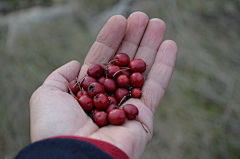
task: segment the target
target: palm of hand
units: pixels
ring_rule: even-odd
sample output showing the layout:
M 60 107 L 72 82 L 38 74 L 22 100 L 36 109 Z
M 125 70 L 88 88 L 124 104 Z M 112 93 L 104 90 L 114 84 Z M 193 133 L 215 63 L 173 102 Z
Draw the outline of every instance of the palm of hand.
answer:
M 114 16 L 109 20 L 100 32 L 95 43 L 94 43 L 87 56 L 82 67 L 77 61 L 70 62 L 56 70 L 47 78 L 42 86 L 32 95 L 30 103 L 31 113 L 31 140 L 35 141 L 55 136 L 63 135 L 74 136 L 82 136 L 97 139 L 111 143 L 121 149 L 131 158 L 140 158 L 148 142 L 151 140 L 153 127 L 153 116 L 163 96 L 169 82 L 173 69 L 176 57 L 177 47 L 173 41 L 163 41 L 165 30 L 165 23 L 159 19 L 153 19 L 149 21 L 147 16 L 143 13 L 139 12 L 135 12 L 127 20 L 121 16 Z M 147 69 L 143 74 L 146 80 L 142 89 L 143 91 L 141 99 L 131 99 L 126 102 L 136 105 L 139 110 L 139 118 L 144 124 L 148 132 L 143 129 L 141 124 L 137 121 L 126 121 L 122 126 L 115 126 L 111 125 L 100 128 L 99 129 L 85 113 L 74 98 L 67 93 L 68 90 L 64 82 L 69 82 L 77 77 L 80 78 L 86 74 L 88 67 L 92 64 L 97 63 L 108 62 L 116 52 L 127 52 L 131 59 L 136 58 L 142 58 L 147 64 Z

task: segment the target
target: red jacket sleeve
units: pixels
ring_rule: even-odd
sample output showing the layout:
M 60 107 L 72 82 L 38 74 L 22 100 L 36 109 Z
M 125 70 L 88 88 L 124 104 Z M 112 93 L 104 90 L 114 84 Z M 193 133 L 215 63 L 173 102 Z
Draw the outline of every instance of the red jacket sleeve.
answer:
M 34 143 L 29 145 L 19 152 L 15 159 L 30 158 L 41 159 L 39 158 L 63 159 L 67 158 L 68 159 L 75 159 L 79 158 L 90 159 L 94 158 L 95 159 L 102 159 L 100 158 L 109 159 L 129 159 L 129 157 L 121 150 L 115 146 L 109 143 L 102 141 L 83 137 L 69 136 L 59 136 L 40 141 Z

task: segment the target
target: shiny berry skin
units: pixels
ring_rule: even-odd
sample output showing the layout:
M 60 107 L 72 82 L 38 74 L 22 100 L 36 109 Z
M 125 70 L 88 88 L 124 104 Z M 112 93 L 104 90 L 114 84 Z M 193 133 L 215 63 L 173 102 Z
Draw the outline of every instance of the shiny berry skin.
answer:
M 87 74 L 92 77 L 97 78 L 101 76 L 103 71 L 102 70 L 102 66 L 98 64 L 93 64 L 95 65 L 91 65 L 88 69 Z
M 143 60 L 139 59 L 135 59 L 133 60 L 129 63 L 129 67 L 131 70 L 131 72 L 138 72 L 142 73 L 143 72 L 146 70 L 146 64 Z
M 120 105 L 130 98 L 140 98 L 142 93 L 141 88 L 144 83 L 144 77 L 142 74 L 146 69 L 146 64 L 143 60 L 139 59 L 135 59 L 131 61 L 128 55 L 124 53 L 119 53 L 114 56 L 114 59 L 107 64 L 103 64 L 103 68 L 100 64 L 95 64 L 89 67 L 85 76 L 78 80 L 72 80 L 67 86 L 67 82 L 65 82 L 70 94 L 77 100 L 79 104 L 88 116 L 100 127 L 105 126 L 109 124 L 116 125 L 120 125 L 124 123 L 126 119 L 131 120 L 136 120 L 143 124 L 138 118 L 139 111 L 137 107 L 131 104 L 127 104 L 123 106 Z M 147 131 L 143 125 L 143 128 Z
M 117 88 L 114 94 L 115 98 L 120 102 L 123 98 L 124 96 L 128 96 L 129 95 L 129 91 L 125 88 Z
M 92 98 L 88 95 L 85 95 L 81 96 L 78 100 L 78 101 L 80 105 L 83 109 L 84 111 L 89 112 L 93 110 L 94 108 L 93 102 Z
M 95 107 L 99 110 L 106 110 L 108 108 L 109 104 L 110 103 L 108 98 L 105 94 L 101 93 L 99 94 L 97 94 L 93 99 L 93 103 Z
M 103 85 L 97 82 L 92 82 L 94 83 L 91 83 L 88 87 L 87 91 L 89 96 L 93 97 L 98 94 L 101 93 L 105 93 L 105 89 Z
M 98 81 L 94 78 L 90 76 L 86 76 L 83 80 L 81 84 L 82 87 L 86 90 L 87 90 L 89 85 L 94 82 L 96 82 Z
M 118 102 L 116 98 L 112 96 L 108 96 L 108 98 L 111 106 L 111 104 L 119 105 L 118 104 Z
M 104 69 L 104 74 L 107 75 L 108 78 L 113 78 L 113 74 L 115 78 L 121 74 L 121 71 L 119 70 L 121 70 L 119 66 L 108 64 L 106 65 L 108 66 L 104 66 L 103 71 Z M 116 73 L 117 72 L 119 73 Z
M 117 87 L 117 86 L 116 82 L 112 79 L 109 78 L 105 80 L 103 85 L 105 89 L 105 90 L 110 91 L 108 92 L 115 91 Z
M 113 62 L 113 64 L 119 66 L 120 67 L 124 67 L 129 65 L 130 60 L 129 56 L 125 53 L 119 53 L 115 55 L 113 59 L 113 60 L 117 60 Z
M 131 74 L 130 79 L 130 85 L 133 87 L 137 88 L 141 88 L 143 86 L 144 82 L 144 78 L 142 74 L 138 72 L 135 72 Z
M 129 104 L 125 104 L 127 105 L 124 105 L 123 109 L 126 113 L 127 119 L 132 120 L 136 119 L 136 117 L 137 117 L 139 113 L 138 109 L 135 105 Z
M 99 83 L 104 84 L 104 82 L 106 79 L 106 77 L 105 76 L 101 76 L 98 80 Z
M 78 99 L 83 95 L 87 95 L 87 91 L 83 90 L 82 90 L 78 91 L 78 92 L 76 96 Z
M 69 84 L 69 87 L 73 94 L 76 94 L 80 89 L 80 88 L 76 83 L 77 81 L 76 80 L 72 80 Z
M 98 112 L 94 115 L 95 117 L 94 116 L 95 120 L 94 118 L 96 124 L 100 127 L 102 127 L 108 125 L 109 121 L 108 123 L 108 114 L 106 112 L 102 111 L 99 112 Z
M 117 83 L 119 87 L 126 87 L 129 83 L 129 78 L 125 75 L 119 75 L 117 79 Z
M 110 104 L 106 110 L 106 113 L 108 113 L 114 109 L 117 109 L 118 107 L 118 106 L 114 104 Z
M 137 88 L 133 88 L 131 91 L 131 96 L 134 98 L 139 98 L 141 95 L 141 90 Z
M 130 77 L 131 74 L 129 69 L 122 69 L 121 74 L 123 75 L 127 75 L 125 76 Z
M 113 110 L 109 112 L 108 117 L 108 122 L 109 120 L 110 124 L 115 125 L 121 125 L 125 122 L 126 118 L 126 112 L 124 110 L 120 109 L 113 109 Z
M 95 123 L 95 117 L 96 113 L 100 112 L 101 111 L 97 109 L 93 109 L 90 114 L 90 116 Z

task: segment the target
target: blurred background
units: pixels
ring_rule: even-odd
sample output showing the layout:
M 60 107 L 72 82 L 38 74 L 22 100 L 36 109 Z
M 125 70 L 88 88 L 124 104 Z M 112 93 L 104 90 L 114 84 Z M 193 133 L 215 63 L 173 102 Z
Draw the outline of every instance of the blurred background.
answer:
M 240 159 L 240 43 L 240 0 L 170 0 L 66 0 L 0 0 L 0 125 L 0 158 L 7 159 L 13 158 L 19 150 L 30 143 L 29 132 L 29 99 L 34 90 L 41 85 L 46 77 L 55 69 L 71 60 L 75 59 L 82 62 L 102 26 L 112 15 L 121 14 L 127 18 L 133 11 L 143 11 L 151 18 L 160 18 L 164 20 L 167 26 L 166 39 L 172 39 L 178 44 L 179 52 L 174 73 L 165 96 L 155 115 L 153 140 L 148 145 L 144 154 L 143 159 L 223 159 Z

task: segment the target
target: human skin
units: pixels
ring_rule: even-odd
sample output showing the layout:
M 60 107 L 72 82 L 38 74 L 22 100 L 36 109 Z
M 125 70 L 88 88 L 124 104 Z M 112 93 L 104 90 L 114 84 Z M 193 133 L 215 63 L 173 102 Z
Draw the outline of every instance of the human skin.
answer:
M 141 158 L 146 147 L 152 138 L 154 114 L 160 103 L 168 86 L 171 77 L 173 72 L 177 54 L 177 47 L 176 43 L 170 40 L 164 40 L 164 35 L 166 30 L 166 26 L 164 22 L 158 18 L 150 19 L 144 12 L 134 12 L 127 19 L 120 15 L 113 16 L 109 19 L 100 32 L 88 53 L 82 66 L 79 62 L 75 61 L 70 62 L 57 69 L 49 75 L 42 85 L 34 92 L 30 100 L 31 141 L 33 142 L 56 136 L 64 135 L 71 136 L 78 136 L 101 140 L 113 144 L 125 152 L 130 158 L 137 159 Z M 145 80 L 144 86 L 142 88 L 142 95 L 140 99 L 130 99 L 123 104 L 133 104 L 138 107 L 139 113 L 138 118 L 144 125 L 148 132 L 146 132 L 138 121 L 132 120 L 127 120 L 123 125 L 119 126 L 110 125 L 99 128 L 86 114 L 79 105 L 77 101 L 68 93 L 68 89 L 65 82 L 69 83 L 77 77 L 81 78 L 87 73 L 87 69 L 93 64 L 100 64 L 109 62 L 115 54 L 121 52 L 127 53 L 131 60 L 137 58 L 143 59 L 147 65 L 147 70 L 143 73 Z

